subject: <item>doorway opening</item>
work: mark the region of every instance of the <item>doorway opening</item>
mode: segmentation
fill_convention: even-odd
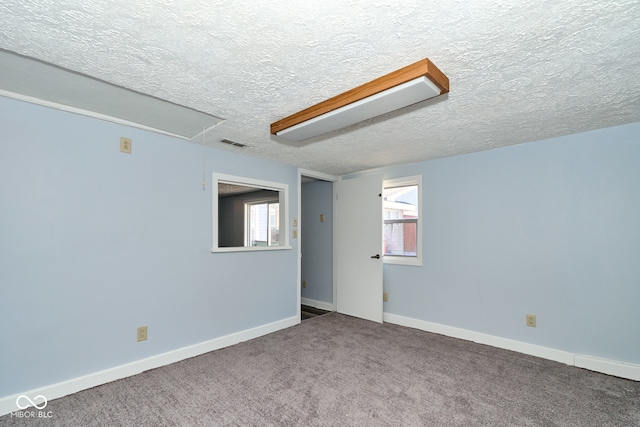
[[[338,178],[309,171],[300,170],[299,174],[300,182],[299,237],[300,262],[299,267],[299,287],[301,320],[334,311],[336,307],[335,286],[334,246],[335,242],[335,194],[334,183]]]

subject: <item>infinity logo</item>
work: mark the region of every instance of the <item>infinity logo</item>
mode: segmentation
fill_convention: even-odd
[[[47,405],[47,399],[42,395],[35,396],[32,401],[28,396],[24,395],[20,395],[16,400],[16,404],[18,408],[22,410],[32,406],[40,410],[44,409]],[[43,401],[39,407],[35,401],[39,399],[40,397]],[[21,405],[20,402],[26,400],[28,404]]]

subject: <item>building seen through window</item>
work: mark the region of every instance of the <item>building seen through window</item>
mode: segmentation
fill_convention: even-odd
[[[384,220],[383,245],[384,255],[391,256],[416,257],[417,253],[418,211],[418,185],[407,185],[403,186],[385,188],[383,195]]]

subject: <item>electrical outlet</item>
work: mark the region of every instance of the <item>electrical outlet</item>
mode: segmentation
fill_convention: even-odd
[[[307,284],[306,281],[302,281],[302,286],[303,288],[307,288]]]
[[[384,302],[388,302],[389,301],[389,297],[387,292],[384,292],[383,295],[383,300]]]
[[[147,340],[147,326],[137,327],[137,340],[138,342]]]
[[[526,314],[526,326],[531,327],[536,327],[536,315],[532,314]]]
[[[320,214],[320,221],[321,223],[325,222],[325,216],[324,214]]]
[[[130,138],[122,137],[120,139],[120,150],[121,152],[131,154],[131,152],[132,142]]]

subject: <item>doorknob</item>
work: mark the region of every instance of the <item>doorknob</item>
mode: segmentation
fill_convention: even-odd
[[[378,254],[375,255],[370,257],[373,259],[379,259],[382,257]]]

